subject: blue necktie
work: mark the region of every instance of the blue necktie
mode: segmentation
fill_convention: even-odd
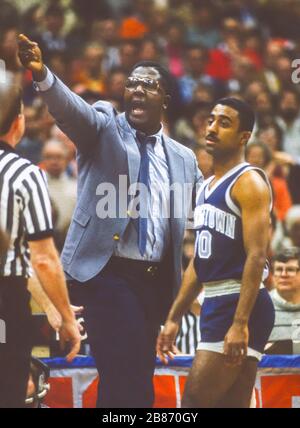
[[[145,186],[143,188],[147,188],[147,192],[140,192],[140,208],[139,212],[140,214],[137,220],[138,238],[138,245],[140,253],[143,257],[146,249],[147,237],[147,227],[148,203],[147,201],[149,185],[149,158],[147,150],[147,143],[155,144],[157,138],[148,136],[141,132],[137,132],[136,137],[140,144],[140,149],[141,159],[139,175],[138,182]]]

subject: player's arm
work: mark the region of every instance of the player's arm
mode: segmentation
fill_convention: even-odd
[[[235,185],[232,191],[232,198],[237,203],[240,208],[242,216],[243,234],[244,246],[246,254],[246,260],[242,278],[242,282],[240,296],[234,318],[233,324],[225,337],[224,352],[227,356],[230,363],[235,364],[239,364],[246,355],[248,343],[248,324],[251,313],[256,300],[259,289],[266,260],[269,235],[269,225],[270,217],[269,213],[270,201],[270,193],[268,185],[260,175],[254,171],[249,171],[241,176]]]
[[[180,322],[182,317],[189,309],[192,304],[199,294],[202,288],[198,281],[194,267],[194,260],[192,259],[183,276],[183,281],[177,297],[174,302],[171,308],[164,326],[157,340],[157,353],[162,362],[167,363],[167,356],[172,357],[172,353],[174,349],[174,344],[179,328]]]
[[[73,92],[56,77],[53,76],[54,83],[48,88],[39,92],[48,106],[50,112],[63,132],[82,150],[93,146],[99,139],[99,132],[106,126],[109,121],[109,114],[113,107],[108,103],[101,103],[97,109],[88,104],[79,96]],[[18,54],[21,62],[24,67],[32,72],[33,78],[36,82],[43,82],[47,76],[47,73],[51,73],[44,64],[41,51],[37,43],[32,41],[22,34],[18,35],[18,42],[19,50]]]

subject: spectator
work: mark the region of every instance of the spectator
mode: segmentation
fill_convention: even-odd
[[[33,105],[37,108],[38,112],[38,118],[39,128],[40,134],[39,134],[41,142],[47,141],[49,138],[50,140],[51,130],[55,122],[53,118],[49,112],[48,107],[40,98],[36,98],[36,103]]]
[[[269,178],[272,187],[274,200],[274,211],[277,219],[280,221],[284,220],[285,217],[292,204],[291,198],[286,180],[282,177],[274,176],[274,168],[272,164],[272,153],[268,147],[264,144],[260,142],[256,142],[247,145],[245,155],[246,159],[250,164],[262,169],[266,172]]]
[[[119,46],[118,24],[116,20],[111,18],[103,19],[95,20],[92,24],[90,34],[88,39],[89,43],[97,43],[101,42],[105,48],[105,56],[103,60],[103,69],[105,73],[119,65],[119,51],[118,44]]]
[[[24,136],[21,141],[18,145],[16,149],[17,153],[37,165],[41,160],[42,142],[39,135],[40,128],[38,118],[38,110],[33,106],[27,106],[24,108],[24,112],[26,123],[26,130]]]
[[[197,46],[189,46],[186,51],[185,62],[185,74],[179,78],[179,88],[182,101],[186,104],[192,102],[193,94],[198,84],[201,83],[212,86],[213,82],[212,78],[205,74],[205,68],[208,57],[207,51],[199,45]]]
[[[223,23],[222,33],[223,35],[222,40],[216,48],[210,50],[210,56],[207,68],[207,74],[213,78],[225,83],[230,79],[233,78],[233,73],[232,66],[239,62],[241,60],[242,50],[242,40],[241,29],[239,21],[235,19],[227,18]]]
[[[286,219],[286,225],[287,237],[283,243],[283,246],[286,248],[293,246],[300,247],[300,205],[293,205],[295,206],[291,207],[287,214]]]
[[[262,80],[267,87],[270,92],[274,95],[278,95],[280,91],[281,87],[279,79],[276,72],[276,68],[277,62],[280,57],[284,52],[284,47],[282,43],[277,40],[271,40],[268,40],[265,46],[264,58],[264,62],[265,66],[262,72],[261,76]]]
[[[170,16],[171,14],[169,10],[165,7],[161,6],[154,6],[151,16],[150,23],[150,28],[151,32],[150,33],[156,40],[160,49],[164,50],[166,45],[166,35],[168,27],[168,24],[171,18]]]
[[[184,73],[184,64],[183,59],[185,50],[184,46],[185,32],[185,28],[183,22],[179,20],[173,20],[169,22],[167,31],[165,51],[169,70],[175,78],[181,77]]]
[[[279,253],[274,257],[273,262],[274,283],[275,287],[270,293],[275,309],[275,323],[269,339],[270,342],[282,342],[267,351],[270,353],[293,353],[292,341],[295,337],[296,330],[300,325],[300,249],[295,247],[291,247]],[[298,342],[300,337],[297,337]]]
[[[195,145],[204,141],[205,134],[205,130],[206,122],[208,118],[210,110],[209,109],[210,106],[209,103],[195,101],[188,106],[186,118],[178,121],[176,127],[176,135],[179,141],[183,144],[189,147],[194,147]]]
[[[254,28],[249,29],[245,29],[244,32],[244,53],[247,57],[251,59],[255,66],[256,71],[261,71],[263,67],[263,54],[262,49],[264,45],[264,40],[262,36],[261,32]]]
[[[266,85],[260,80],[256,79],[251,81],[251,82],[247,84],[244,90],[244,96],[247,102],[250,104],[254,103],[254,102],[256,98],[259,94],[261,92],[265,92],[268,90]]]
[[[46,171],[50,197],[52,201],[53,201],[58,213],[58,217],[56,225],[56,243],[59,250],[62,249],[67,231],[72,217],[76,202],[76,194],[77,188],[75,180],[69,177],[66,173],[68,152],[66,148],[60,141],[50,140],[45,145],[42,153],[43,167]]]
[[[77,93],[81,93],[85,91],[90,91],[98,94],[97,95],[105,93],[104,79],[104,75],[102,67],[102,63],[104,58],[105,52],[105,48],[100,44],[92,43],[87,45],[84,49],[82,60],[79,70],[75,73],[73,77],[73,81],[75,85],[74,89]]]
[[[279,97],[279,101],[277,123],[281,129],[283,133],[283,137],[282,146],[283,150],[293,157],[300,164],[300,146],[299,142],[300,136],[300,97],[298,93],[291,88],[289,89],[284,89],[281,93]]]
[[[45,52],[45,58],[47,62],[54,53],[61,52],[65,52],[67,47],[66,40],[62,33],[63,28],[64,24],[64,11],[59,5],[55,4],[50,4],[45,12],[44,19],[45,28],[40,35],[36,35],[36,40],[43,48],[43,52]]]
[[[276,123],[273,122],[272,124],[266,126],[259,129],[256,135],[257,139],[261,142],[269,147],[274,156],[278,155],[278,152],[283,153],[282,150],[282,134],[281,130]],[[263,114],[263,108],[261,104],[261,111]],[[266,105],[265,109],[269,108]]]
[[[154,38],[147,37],[141,42],[140,49],[139,59],[142,61],[161,61],[161,58],[162,54],[157,43]]]
[[[289,56],[285,54],[286,55],[281,55],[277,60],[275,64],[275,70],[277,74],[278,80],[279,80],[281,89],[292,85],[291,73],[292,69],[291,65],[292,61],[290,57]],[[297,87],[294,88],[297,89]]]
[[[65,147],[67,151],[67,165],[68,163],[67,172],[68,176],[75,178],[77,178],[77,174],[76,153],[76,148],[73,142],[59,129],[57,125],[53,125],[51,129],[50,135],[50,139],[56,140],[62,142]]]
[[[198,83],[193,93],[193,101],[196,102],[201,102],[209,104],[212,104],[215,99],[215,92],[214,88],[210,85],[207,85],[203,83]]]
[[[137,41],[131,40],[123,40],[121,43],[119,50],[120,64],[119,64],[122,69],[129,75],[134,65],[138,61],[139,45]]]
[[[4,28],[4,29],[0,27],[0,56],[1,60],[5,62],[6,69],[14,73],[20,71],[21,65],[18,59],[17,54],[17,40],[18,28],[15,26],[11,26],[8,28]]]
[[[123,97],[127,75],[122,68],[116,68],[111,70],[107,77],[106,84],[106,98],[114,104],[116,109],[120,112],[124,111]]]
[[[187,35],[186,37],[188,43],[196,44],[200,44],[208,49],[215,48],[221,41],[221,35],[218,29],[219,25],[218,18],[218,11],[210,1],[197,0],[193,0],[192,5],[192,13],[193,21],[192,25],[188,27]]]
[[[254,109],[256,113],[256,129],[264,128],[265,127],[272,124],[274,120],[274,118],[273,120],[274,114],[273,107],[274,103],[271,96],[269,92],[265,91],[261,91],[255,98],[254,103]]]

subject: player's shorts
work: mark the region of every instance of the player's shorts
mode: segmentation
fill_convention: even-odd
[[[205,298],[201,308],[200,321],[200,328],[201,338],[196,350],[206,350],[221,353],[223,353],[224,343],[224,339],[228,331],[232,325],[240,294],[241,283],[235,280],[226,280],[224,281],[212,282],[204,284]],[[260,360],[264,351],[264,349],[273,328],[275,317],[275,313],[273,304],[268,292],[262,284],[260,289],[248,323],[249,333],[249,339],[247,356],[251,356]]]

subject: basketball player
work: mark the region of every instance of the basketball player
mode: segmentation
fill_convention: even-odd
[[[215,175],[207,179],[199,189],[195,214],[195,226],[196,232],[195,255],[184,276],[182,287],[171,309],[164,327],[157,341],[157,352],[162,361],[167,362],[167,356],[172,357],[173,346],[181,317],[204,286],[205,297],[201,312],[200,321],[201,340],[190,372],[186,384],[182,402],[182,407],[249,407],[258,364],[274,323],[274,309],[270,298],[262,283],[263,278],[267,275],[266,255],[268,243],[271,199],[271,193],[267,178],[262,171],[244,162],[244,150],[253,128],[255,118],[252,109],[243,101],[232,98],[225,98],[216,102],[209,117],[206,134],[206,149],[213,157]]]

